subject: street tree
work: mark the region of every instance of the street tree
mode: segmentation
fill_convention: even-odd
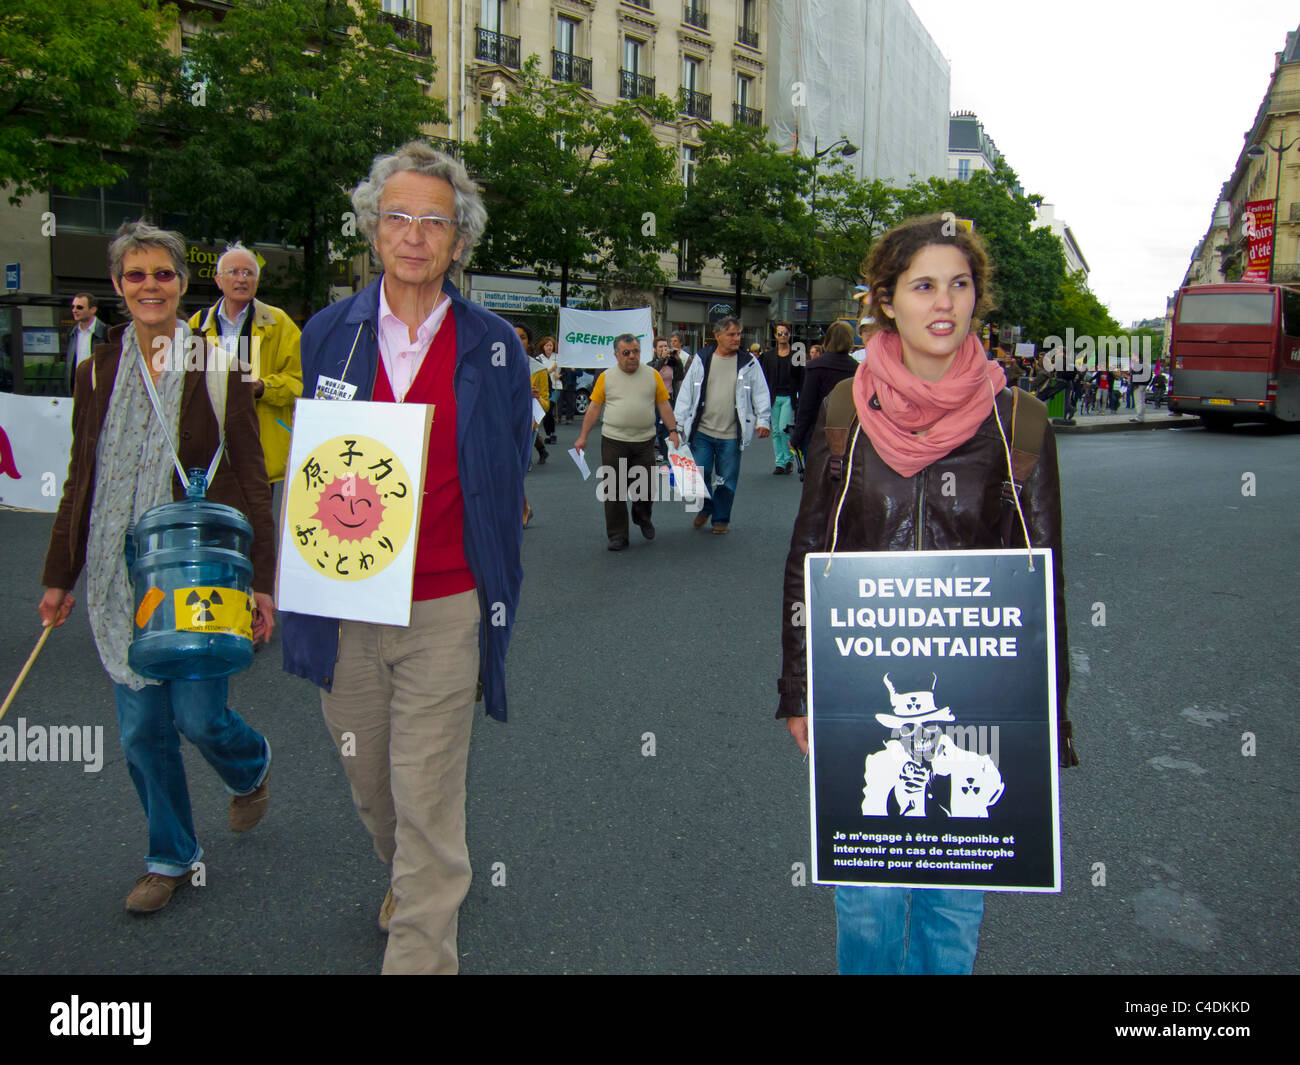
[[[900,192],[900,217],[949,212],[958,219],[970,219],[986,246],[994,266],[992,321],[1021,325],[1028,336],[1042,336],[1051,324],[1050,307],[1066,274],[1064,251],[1059,239],[1047,229],[1035,229],[1036,209],[1042,202],[1042,196],[1023,194],[1016,175],[1004,160],[999,160],[993,171],[975,171],[968,181],[934,179],[913,183]]]
[[[544,78],[535,54],[526,61],[518,88],[499,87],[504,98],[485,111],[477,130],[477,141],[465,145],[465,161],[484,189],[489,218],[487,231],[474,256],[483,269],[532,269],[539,281],[560,283],[560,306],[568,306],[571,286],[580,278],[642,288],[666,282],[658,257],[672,246],[672,216],[681,195],[675,151],[657,139],[651,123],[670,123],[677,117],[674,102],[663,96],[601,106],[577,85]]]
[[[876,236],[891,227],[898,220],[899,192],[879,179],[863,180],[846,170],[838,170],[818,177],[816,204],[817,236],[813,266],[817,276],[838,277],[853,285],[861,280],[861,264],[868,254]]]
[[[447,121],[444,105],[424,92],[435,71],[433,60],[405,52],[392,27],[381,19],[377,0],[243,0],[193,38],[186,60],[176,65],[160,116],[167,134],[151,160],[151,187],[159,207],[178,215],[187,237],[285,241],[302,247],[303,267],[291,289],[312,310],[327,302],[329,258],[356,254],[366,246],[357,230],[348,192],[367,173],[374,157],[420,135],[422,125]]]
[[[803,263],[812,242],[813,225],[808,206],[812,163],[803,157],[782,153],[766,139],[766,130],[718,123],[701,132],[695,176],[678,217],[678,235],[687,239],[695,256],[719,258],[724,269],[735,276],[735,312],[741,312],[746,275],[750,272],[762,273]]]
[[[16,205],[34,192],[49,190],[55,183],[68,190],[113,184],[127,175],[125,169],[102,153],[122,150],[135,136],[142,111],[148,107],[148,88],[160,75],[167,58],[162,39],[173,12],[161,16],[155,0],[128,3],[87,0],[6,0],[0,12],[0,185],[8,185],[9,203]]]

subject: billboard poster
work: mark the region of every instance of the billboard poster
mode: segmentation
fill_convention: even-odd
[[[1060,891],[1060,852],[1057,760],[1054,604],[1050,550],[1013,550],[808,554],[805,565],[813,879],[816,883],[1046,892]]]
[[[1270,200],[1246,202],[1243,213],[1243,230],[1248,242],[1247,264],[1241,280],[1245,282],[1267,282],[1269,278],[1274,238],[1274,202]]]

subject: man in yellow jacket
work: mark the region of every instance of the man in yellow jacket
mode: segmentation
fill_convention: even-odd
[[[300,356],[300,329],[282,309],[255,300],[260,272],[256,258],[239,243],[230,245],[217,262],[216,282],[223,295],[216,305],[195,314],[190,321],[190,328],[236,354],[244,367],[251,367],[256,412],[269,481],[275,490],[278,518],[279,486],[284,479],[293,422],[294,401],[302,394],[302,374]]]

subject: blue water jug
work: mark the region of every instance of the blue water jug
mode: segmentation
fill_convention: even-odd
[[[190,469],[186,500],[149,509],[138,521],[133,532],[135,559],[130,568],[137,607],[133,640],[128,650],[128,665],[140,675],[157,680],[196,680],[221,678],[249,668],[253,659],[252,624],[253,615],[251,545],[254,531],[244,515],[235,508],[207,501],[205,471]]]

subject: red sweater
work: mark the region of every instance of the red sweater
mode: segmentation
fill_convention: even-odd
[[[413,602],[441,598],[474,589],[476,585],[463,551],[464,507],[458,472],[457,437],[457,414],[453,383],[456,349],[455,317],[449,311],[433,340],[403,402],[431,404],[435,408],[430,433],[414,571]],[[384,360],[380,357],[372,399],[377,402],[395,402]]]

